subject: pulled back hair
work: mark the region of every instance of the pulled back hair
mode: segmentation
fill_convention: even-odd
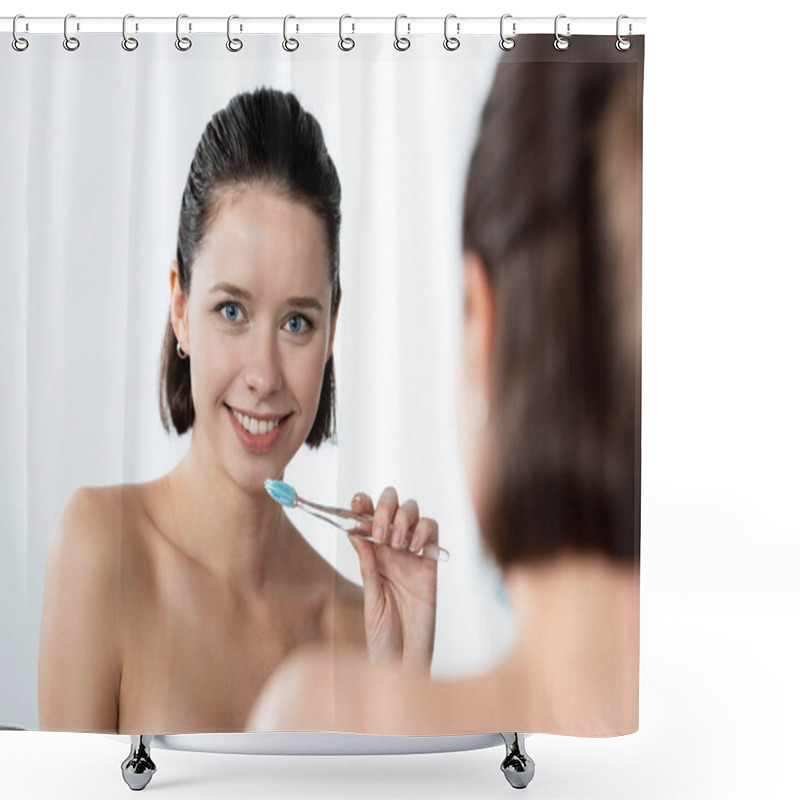
[[[640,531],[641,284],[641,68],[636,59],[621,59],[605,37],[595,37],[615,55],[595,59],[575,53],[577,64],[554,58],[551,37],[517,37],[517,47],[501,59],[485,106],[468,174],[463,217],[463,248],[482,257],[495,297],[490,406],[493,429],[486,474],[488,503],[480,521],[485,541],[500,566],[539,561],[564,550],[600,552],[622,562],[638,562]],[[584,44],[574,41],[570,53]]]
[[[191,289],[192,269],[206,234],[223,204],[226,191],[234,188],[261,185],[293,201],[306,204],[326,225],[331,286],[331,316],[335,315],[340,300],[339,247],[341,188],[336,168],[327,151],[322,131],[315,117],[303,109],[294,94],[263,88],[234,96],[225,108],[215,113],[207,125],[197,146],[182,198],[177,245],[177,271],[181,291],[188,297]],[[160,375],[160,414],[165,430],[170,432],[170,424],[180,435],[192,427],[195,418],[189,362],[176,356],[177,341],[168,315],[161,354]],[[325,365],[318,411],[305,443],[316,448],[335,433],[335,388],[333,355]]]

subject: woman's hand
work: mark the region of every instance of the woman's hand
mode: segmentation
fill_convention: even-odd
[[[363,530],[379,544],[374,544],[352,535],[348,537],[358,553],[364,589],[364,612],[368,654],[372,661],[400,660],[403,666],[429,674],[433,650],[438,562],[430,558],[414,555],[428,543],[438,544],[438,525],[434,520],[420,517],[417,502],[409,499],[400,506],[395,488],[389,487],[382,492],[376,508],[368,495],[359,492],[353,499],[350,507],[357,513],[374,515],[372,528]]]

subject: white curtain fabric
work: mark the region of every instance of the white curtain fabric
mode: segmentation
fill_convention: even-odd
[[[344,506],[359,489],[375,496],[388,484],[418,501],[423,515],[436,517],[452,559],[439,568],[439,603],[433,671],[439,677],[480,670],[501,659],[513,636],[494,569],[479,541],[460,466],[454,418],[461,301],[460,218],[464,177],[479,115],[499,54],[496,36],[468,37],[457,52],[446,53],[438,37],[419,37],[408,52],[395,52],[390,36],[359,36],[353,52],[341,53],[333,36],[305,37],[297,53],[284,53],[278,36],[250,37],[239,54],[226,51],[224,36],[198,36],[189,52],[177,52],[172,34],[147,34],[133,53],[122,51],[119,35],[86,34],[78,51],[66,53],[58,36],[37,37],[24,54],[2,47],[0,148],[2,191],[1,291],[2,375],[2,493],[0,510],[2,567],[0,723],[37,729],[37,656],[46,548],[57,516],[75,487],[146,481],[171,470],[188,448],[191,434],[167,437],[158,417],[158,364],[169,299],[168,267],[175,256],[180,199],[193,153],[206,122],[235,94],[264,85],[293,91],[320,122],[343,185],[341,274],[343,297],[336,342],[338,443],[313,452],[303,448],[287,471],[286,480],[311,499]],[[344,535],[302,516],[294,519],[313,546],[350,579],[360,581],[356,556]]]

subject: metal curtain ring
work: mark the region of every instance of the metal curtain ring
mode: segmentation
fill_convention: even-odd
[[[554,33],[555,37],[554,44],[555,49],[562,51],[568,49],[569,45],[569,40],[560,34],[558,28],[560,18],[561,19],[565,19],[568,17],[564,14],[560,14],[555,17],[554,28]],[[567,37],[571,36],[571,26],[569,22],[567,22]]]
[[[445,17],[444,24],[444,38],[443,47],[449,51],[456,51],[460,46],[460,40],[456,37],[452,37],[448,35],[448,24],[450,19],[456,19],[456,14],[449,14]],[[456,30],[457,34],[460,33],[460,23],[457,23]]]
[[[503,51],[508,51],[514,48],[516,44],[515,38],[504,36],[504,23],[506,19],[512,18],[512,14],[505,14],[501,17],[500,24],[500,39],[499,46]],[[515,21],[512,25],[512,34],[516,35],[516,24]]]
[[[68,20],[77,16],[74,14],[66,14],[64,21],[64,38],[63,47],[69,51],[77,50],[80,45],[80,41],[75,37],[68,36]]]
[[[620,51],[626,51],[630,49],[632,42],[628,39],[623,37],[620,33],[620,24],[623,19],[629,19],[628,15],[621,15],[617,18],[616,29],[617,40],[615,44],[616,48]],[[628,35],[631,35],[632,31],[632,24],[628,22]]]
[[[131,14],[124,15],[122,26],[122,35],[123,37],[121,45],[126,51],[133,51],[137,49],[139,44],[137,39],[127,35],[127,20],[135,16]]]
[[[283,30],[283,36],[284,40],[282,44],[283,49],[289,52],[295,52],[299,47],[299,41],[295,38],[289,38],[287,34],[288,22],[291,19],[295,19],[297,18],[291,15],[287,15],[284,19]],[[296,29],[300,29],[298,25]]]
[[[29,45],[28,40],[19,36],[17,32],[17,19],[25,19],[24,15],[18,14],[13,18],[12,31],[13,36],[12,43],[12,47],[19,52],[26,50]]]
[[[407,19],[406,15],[402,14],[395,17],[395,36],[394,47],[399,51],[404,51],[409,49],[411,45],[410,39],[406,37],[399,37],[399,19]],[[410,23],[407,23],[408,34],[410,34]]]
[[[343,36],[343,23],[345,19],[353,19],[349,14],[345,14],[340,17],[339,24],[339,40],[338,45],[341,50],[346,51],[352,50],[355,46],[355,42],[353,38]],[[352,32],[355,33],[355,24],[352,22]]]
[[[228,17],[227,26],[227,37],[226,48],[231,52],[237,52],[241,50],[243,46],[241,39],[232,37],[231,32],[231,21],[240,18],[236,15],[232,15]]]
[[[185,51],[191,48],[192,42],[190,38],[182,36],[180,30],[180,21],[184,18],[188,18],[188,14],[179,14],[176,19],[176,41],[175,45],[178,50]]]

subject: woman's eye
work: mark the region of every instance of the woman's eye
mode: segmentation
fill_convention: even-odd
[[[297,314],[289,318],[286,324],[288,330],[293,333],[303,333],[311,328],[311,323],[305,316]]]
[[[241,313],[240,307],[234,303],[224,303],[219,307],[222,311],[226,319],[230,322],[234,322],[238,321],[237,315]]]

